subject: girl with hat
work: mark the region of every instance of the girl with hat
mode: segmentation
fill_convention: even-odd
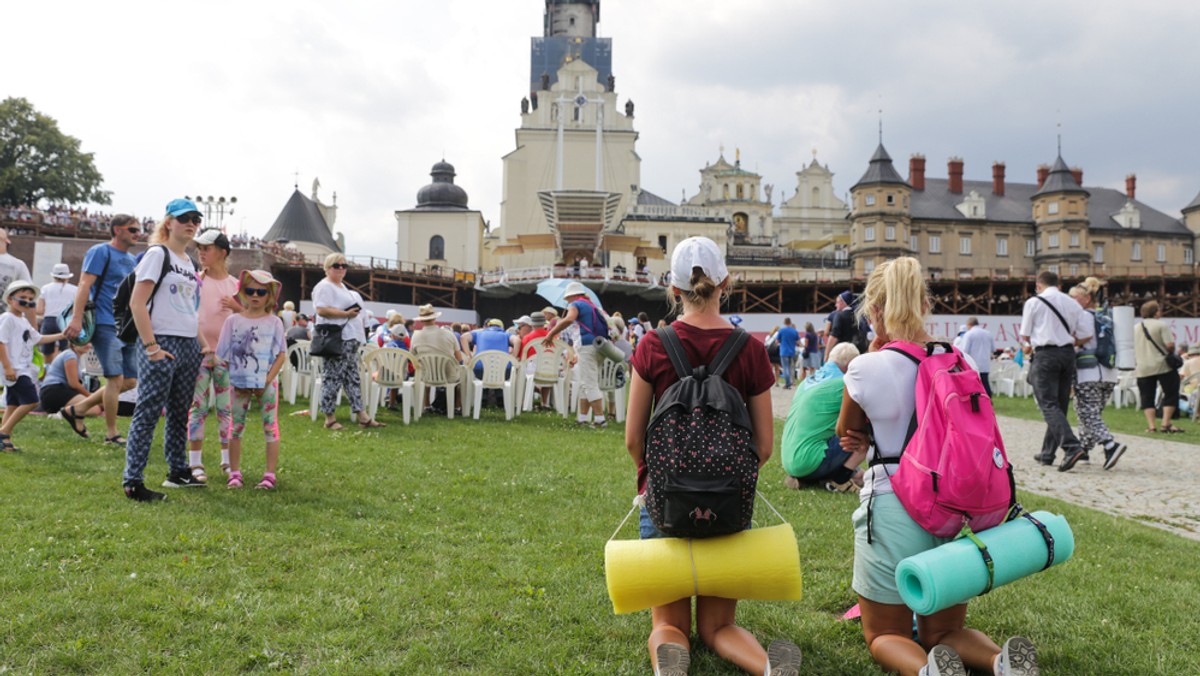
[[[286,331],[281,318],[273,314],[281,285],[269,272],[262,270],[243,270],[239,282],[239,300],[245,309],[227,318],[222,327],[216,350],[217,356],[229,365],[230,381],[233,387],[233,426],[230,441],[230,470],[227,487],[242,488],[243,476],[240,470],[241,442],[251,401],[256,399],[260,402],[266,447],[266,462],[264,476],[256,488],[269,490],[275,488],[279,446],[278,403],[278,377],[286,358]]]
[[[11,435],[15,427],[39,402],[39,393],[36,385],[38,370],[33,361],[35,346],[62,340],[66,337],[61,333],[42,335],[29,322],[24,313],[36,306],[40,289],[31,282],[18,280],[10,283],[4,293],[4,300],[8,311],[0,316],[0,364],[3,368],[3,381],[6,388],[6,406],[0,426],[0,452],[15,452],[19,450],[11,442]]]
[[[54,334],[66,328],[60,325],[60,315],[69,306],[73,305],[78,286],[68,283],[73,275],[66,263],[58,263],[53,266],[51,274],[54,281],[42,287],[40,297],[37,302],[37,315],[41,317],[40,330],[41,334]],[[44,344],[41,348],[47,364],[52,363],[59,352],[67,347],[67,340]]]

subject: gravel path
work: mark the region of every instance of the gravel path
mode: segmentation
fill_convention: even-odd
[[[1200,541],[1200,466],[1195,461],[1200,455],[1200,446],[1174,441],[1175,436],[1153,439],[1117,434],[1117,439],[1129,447],[1113,470],[1103,471],[1103,452],[1097,449],[1090,464],[1080,463],[1070,472],[1060,472],[1054,467],[1041,466],[1032,457],[1040,450],[1045,423],[1000,416],[999,421],[1010,460],[1014,466],[1017,483],[1021,489],[1059,499],[1112,514],[1131,518]],[[773,405],[776,418],[786,418],[794,390],[773,389]],[[1190,430],[1183,437],[1194,437]]]

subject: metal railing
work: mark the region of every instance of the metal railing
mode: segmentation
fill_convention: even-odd
[[[549,278],[578,279],[582,281],[592,281],[613,282],[644,286],[648,288],[660,286],[659,276],[649,272],[642,273],[624,270],[619,268],[615,270],[590,266],[580,269],[577,274],[573,267],[561,265],[548,265],[526,268],[500,269],[480,273],[479,284],[485,288],[490,285],[539,282]]]

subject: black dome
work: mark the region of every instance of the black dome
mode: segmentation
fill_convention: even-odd
[[[468,210],[468,196],[465,190],[454,184],[455,171],[453,166],[443,160],[433,165],[431,172],[432,183],[420,189],[417,195],[417,209],[446,210],[450,209],[461,210]]]

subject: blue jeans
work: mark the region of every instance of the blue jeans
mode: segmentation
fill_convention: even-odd
[[[796,359],[795,355],[787,356],[781,356],[781,364],[785,379],[785,386],[790,388],[793,384],[795,369],[795,365]]]

